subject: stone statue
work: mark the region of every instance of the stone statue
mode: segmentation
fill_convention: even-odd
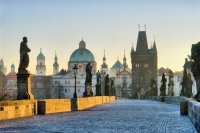
[[[99,69],[97,73],[96,72],[97,84],[95,85],[96,87],[96,96],[101,96],[101,72],[100,74]]]
[[[110,85],[110,95],[112,96],[116,96],[116,91],[114,83],[114,79],[112,79]]]
[[[28,40],[27,42],[27,37],[23,37],[23,40],[20,45],[20,61],[18,71],[21,72],[27,72],[26,68],[28,67],[29,63],[29,57],[28,52],[32,51],[28,48],[27,44]]]
[[[160,96],[166,96],[166,85],[167,79],[165,78],[165,74],[163,72],[161,83],[162,83],[160,89]]]
[[[109,75],[108,73],[105,77],[105,95],[107,96],[111,95],[109,93],[109,86],[110,82]]]
[[[170,69],[168,73],[169,73],[169,77],[168,90],[168,96],[174,96],[174,86],[173,75],[173,71]]]
[[[188,92],[187,97],[192,97],[193,96],[192,89],[193,82],[191,78],[191,74],[189,72],[188,76],[187,80],[188,78],[187,83],[187,88]]]
[[[193,44],[191,50],[191,59],[193,60],[192,62],[192,66],[191,70],[196,81],[197,90],[197,94],[195,95],[195,99],[200,100],[200,42],[196,43],[198,44]]]
[[[183,73],[183,78],[181,83],[182,87],[181,94],[179,95],[183,96],[187,96],[188,92],[187,87],[188,76],[187,75],[187,66],[188,62],[187,58],[185,58],[185,62],[183,68],[184,68]]]
[[[152,79],[151,80],[150,86],[151,88],[151,96],[157,96],[157,87],[156,80]]]
[[[89,62],[86,66],[86,78],[85,83],[92,83],[92,67],[90,63]]]
[[[99,69],[97,73],[96,72],[97,81],[97,85],[100,85],[101,83],[101,72],[100,74]]]
[[[92,67],[90,63],[89,62],[86,66],[86,70],[85,68],[86,73],[85,88],[85,92],[83,94],[84,97],[88,97],[93,96],[92,87]]]
[[[32,95],[31,88],[31,79],[32,75],[30,73],[27,69],[27,68],[29,64],[29,57],[28,52],[32,51],[28,48],[27,44],[28,40],[27,42],[27,37],[23,37],[23,40],[20,45],[20,60],[17,76],[17,100],[32,99],[30,100],[34,99],[34,96]]]

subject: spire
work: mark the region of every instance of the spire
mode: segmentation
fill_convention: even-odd
[[[146,23],[144,26],[146,32]]]
[[[105,53],[105,47],[104,49],[104,53],[103,62],[107,61],[106,60]]]
[[[138,24],[138,33],[140,30],[140,24]]]
[[[57,61],[58,60],[56,51],[55,49],[55,54],[53,68],[53,74],[57,74],[59,71],[59,65]]]
[[[104,51],[103,64],[102,63],[101,68],[107,68],[106,60],[105,53],[105,49],[104,47]]]
[[[155,41],[155,35],[154,38],[153,49],[156,53],[157,51],[157,49]]]
[[[54,60],[57,61],[57,54],[55,49],[55,55]]]
[[[42,53],[42,48],[40,48],[40,53]]]
[[[15,72],[15,66],[12,62],[11,67],[11,72]]]
[[[139,31],[138,36],[136,50],[136,52],[140,53],[144,53],[144,52],[148,51],[148,46],[146,34],[146,31]]]
[[[124,71],[127,67],[126,58],[125,54],[125,50],[124,48],[124,54],[123,63]]]
[[[132,43],[131,52],[134,52],[134,43]]]
[[[79,43],[79,49],[83,48],[84,50],[86,48],[86,44],[83,40],[83,37],[82,39]]]

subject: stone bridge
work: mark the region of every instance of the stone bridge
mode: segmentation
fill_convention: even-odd
[[[139,133],[197,133],[197,131],[187,116],[181,116],[180,114],[179,105],[160,102],[148,100],[116,100],[116,101],[97,106],[81,111],[77,111],[62,113],[43,115],[36,115],[28,117],[15,119],[7,120],[0,121],[0,132],[36,132],[41,132],[39,133],[48,132],[76,132],[95,133],[93,132],[112,133],[118,132],[120,133],[124,132]]]

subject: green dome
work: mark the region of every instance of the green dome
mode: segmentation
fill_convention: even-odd
[[[122,69],[123,67],[122,63],[118,60],[117,60],[114,65],[113,65],[111,69]]]
[[[94,62],[95,60],[94,56],[88,49],[82,48],[80,48],[76,50],[71,54],[69,62],[78,62],[76,61],[81,62],[86,62],[84,61],[89,62]]]
[[[42,52],[40,52],[37,57],[37,59],[45,59],[45,57]]]

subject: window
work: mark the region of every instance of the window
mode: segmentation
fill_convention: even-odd
[[[55,80],[55,85],[58,84],[57,80],[56,82]]]

